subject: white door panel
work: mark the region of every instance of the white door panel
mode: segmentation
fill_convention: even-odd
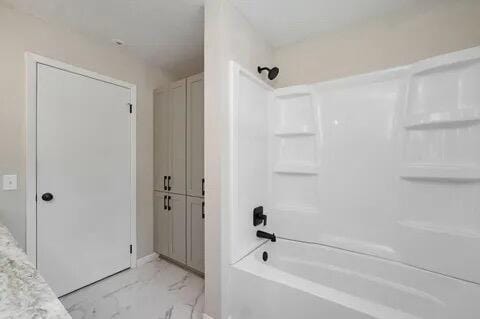
[[[187,194],[193,196],[204,196],[204,119],[204,86],[203,73],[187,78]]]
[[[170,133],[172,134],[170,139],[171,143],[171,153],[170,157],[171,163],[171,178],[169,191],[178,194],[186,194],[186,176],[185,172],[186,166],[186,81],[182,80],[172,84],[170,92],[171,106],[171,122],[172,128]]]
[[[167,180],[168,176],[170,176],[170,150],[171,128],[170,111],[168,89],[163,90],[156,90],[154,98],[154,109],[155,125],[154,129],[155,157],[155,175],[154,188],[158,191],[168,191]]]
[[[154,201],[155,209],[154,221],[155,227],[154,235],[155,245],[155,251],[164,256],[170,257],[171,235],[171,215],[168,210],[167,202],[168,198],[168,193],[155,192],[155,197]]]
[[[186,195],[169,194],[168,207],[170,213],[171,241],[170,257],[177,261],[186,264]]]
[[[70,72],[39,64],[38,68],[37,117],[37,267],[56,293],[60,296],[124,269],[130,267],[130,247],[131,173],[130,169],[131,149],[131,116],[128,110],[130,99],[130,90],[125,88]],[[45,193],[53,193],[53,200],[45,201],[40,197]]]
[[[204,272],[204,200],[201,198],[187,197],[187,265],[201,272]]]

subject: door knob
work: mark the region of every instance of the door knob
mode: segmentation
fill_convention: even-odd
[[[50,193],[45,193],[41,196],[42,200],[47,201],[51,201],[53,199],[53,195]]]

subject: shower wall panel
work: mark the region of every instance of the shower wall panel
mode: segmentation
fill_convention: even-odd
[[[233,182],[235,186],[231,220],[232,241],[231,262],[236,262],[263,242],[254,236],[257,229],[273,232],[281,238],[325,245],[382,258],[480,284],[480,187],[480,47],[424,60],[412,65],[328,82],[291,87],[274,90],[232,62],[232,108]],[[269,219],[266,227],[255,228],[252,224],[252,211],[255,206],[264,206]]]
[[[267,206],[266,202],[268,195],[268,153],[267,149],[268,145],[269,128],[268,107],[271,103],[271,99],[273,92],[268,86],[252,75],[242,69],[236,64],[232,63],[231,66],[236,76],[232,80],[232,102],[230,110],[231,122],[232,151],[234,160],[231,164],[231,172],[234,183],[232,189],[232,214],[230,214],[231,236],[230,248],[232,262],[237,261],[258,246],[261,242],[255,237],[252,213],[254,208],[258,206]]]

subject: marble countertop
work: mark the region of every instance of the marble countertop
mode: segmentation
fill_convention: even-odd
[[[0,319],[14,318],[17,319],[71,319],[65,308],[45,281],[39,274],[24,252],[20,249],[10,232],[4,225],[0,224]]]

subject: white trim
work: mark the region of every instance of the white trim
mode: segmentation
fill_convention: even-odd
[[[260,78],[256,75],[251,72],[247,69],[243,67],[238,63],[233,60],[230,60],[230,65],[231,73],[235,74],[240,73],[240,72],[244,74],[256,83],[266,89],[270,91],[275,91],[274,87],[270,86],[270,84],[265,82]]]
[[[150,262],[155,260],[159,258],[159,257],[158,253],[152,253],[152,254],[145,256],[141,258],[137,259],[137,267],[139,267]]]
[[[133,109],[131,120],[131,185],[131,216],[130,235],[132,248],[132,252],[130,258],[130,262],[131,268],[137,268],[137,251],[136,216],[137,193],[136,176],[136,171],[137,167],[136,160],[136,138],[137,100],[137,91],[135,85],[131,85],[130,89],[131,91],[131,102]]]
[[[420,75],[431,72],[438,68],[447,68],[458,63],[464,64],[473,62],[479,59],[480,53],[480,46],[470,48],[466,49],[452,52],[428,58],[424,59],[412,64],[413,72],[414,75]]]
[[[133,111],[131,119],[131,179],[131,220],[130,239],[132,247],[132,253],[130,259],[130,264],[131,268],[135,268],[137,264],[136,211],[136,108],[137,100],[136,85],[132,84],[105,76],[77,67],[28,52],[25,53],[26,71],[26,122],[27,126],[26,139],[26,253],[32,263],[36,266],[37,253],[36,244],[37,237],[36,230],[36,226],[37,222],[36,217],[36,178],[37,174],[36,169],[37,162],[36,157],[37,152],[36,147],[36,135],[37,129],[36,114],[37,94],[36,96],[37,80],[37,64],[42,64],[85,76],[129,89],[131,93],[131,103],[133,107]]]
[[[36,266],[36,193],[36,107],[37,63],[34,58],[26,54],[26,105],[26,161],[26,235],[25,233],[26,251],[27,255],[32,263]]]

